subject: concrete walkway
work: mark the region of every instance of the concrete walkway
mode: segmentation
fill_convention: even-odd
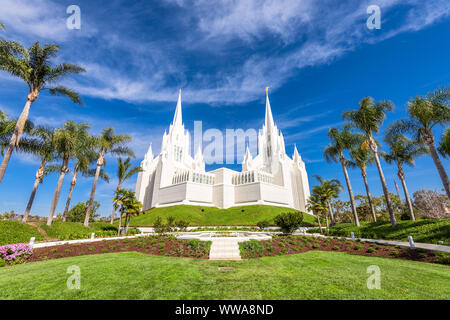
[[[241,260],[238,242],[240,241],[235,237],[222,237],[218,238],[212,238],[211,241],[212,241],[209,258],[211,260]]]
[[[417,243],[415,242],[414,244],[416,248],[425,249],[435,251],[439,251],[446,252],[450,253],[450,246],[425,243]],[[355,238],[360,240],[363,241],[384,244],[397,245],[405,247],[410,247],[410,243],[405,241],[387,240],[375,239]],[[326,238],[334,238],[331,236],[326,236],[318,234],[305,234],[307,235]],[[347,237],[344,239],[351,240],[352,240],[352,238]]]

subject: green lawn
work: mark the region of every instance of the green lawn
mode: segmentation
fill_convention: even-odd
[[[10,244],[15,243],[28,243],[31,237],[35,237],[36,241],[40,241],[44,239],[44,236],[35,228],[31,226],[21,222],[17,221],[9,221],[5,220],[0,222],[0,245]]]
[[[240,226],[256,225],[257,222],[264,220],[269,220],[272,225],[274,217],[283,212],[295,211],[292,209],[279,207],[260,205],[233,207],[226,209],[221,209],[213,207],[207,207],[184,205],[167,207],[154,208],[139,216],[131,219],[130,225],[135,226],[152,226],[157,216],[161,216],[165,220],[168,216],[172,216],[179,220],[184,220],[189,221],[191,226],[209,226],[213,225],[220,226]],[[304,220],[305,225],[316,226],[316,221],[315,217],[308,214],[304,214]]]
[[[351,255],[343,253],[311,251],[303,254],[224,262],[155,256],[132,252],[74,257],[19,265],[0,268],[0,299],[251,299],[450,299],[450,267],[425,263],[395,259]],[[381,270],[381,290],[369,290],[366,286],[368,275],[365,270],[371,265],[378,265]],[[81,271],[81,290],[67,290],[66,283],[68,277],[67,268],[73,265],[79,266]],[[218,266],[228,266],[235,267],[236,271],[219,271]]]
[[[345,236],[350,237],[352,230],[357,237],[382,239],[399,240],[407,241],[410,234],[416,242],[433,243],[438,243],[438,241],[442,241],[446,245],[450,245],[450,219],[421,219],[414,221],[398,221],[397,227],[393,227],[389,222],[379,222],[373,223],[365,222],[361,222],[361,227],[357,227],[350,223],[344,223],[338,224],[330,228],[330,234],[338,236]]]

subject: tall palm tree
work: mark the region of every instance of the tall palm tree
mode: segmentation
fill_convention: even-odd
[[[55,148],[58,155],[62,160],[60,168],[60,173],[53,199],[47,223],[50,227],[52,223],[54,213],[59,199],[63,181],[66,173],[69,171],[68,166],[71,159],[76,156],[80,149],[82,149],[90,141],[90,137],[88,131],[90,127],[87,123],[76,123],[72,121],[66,121],[62,128],[56,129],[54,134]]]
[[[450,128],[448,128],[443,132],[441,141],[439,147],[439,151],[444,158],[450,157]]]
[[[393,110],[394,106],[392,102],[387,100],[376,102],[370,97],[365,97],[359,102],[360,109],[344,112],[342,116],[343,118],[349,120],[352,126],[362,131],[366,138],[362,146],[364,148],[369,147],[373,154],[375,162],[376,163],[386,202],[392,226],[397,224],[392,204],[383,171],[381,165],[378,152],[378,146],[375,139],[374,134],[378,133],[380,128],[386,117],[386,112]]]
[[[381,153],[386,162],[390,164],[394,162],[397,164],[398,171],[397,174],[401,181],[405,196],[405,200],[410,214],[411,220],[415,220],[415,217],[411,200],[407,189],[403,167],[404,164],[411,166],[414,166],[415,158],[427,153],[427,149],[424,145],[419,142],[410,140],[406,136],[402,135],[395,135],[387,134],[385,137],[385,141],[389,147],[390,151],[389,153]]]
[[[338,179],[333,179],[327,180],[318,175],[313,175],[318,181],[321,184],[313,187],[313,193],[320,195],[326,203],[328,207],[328,211],[330,215],[331,221],[331,225],[335,225],[335,219],[331,204],[331,199],[338,197],[340,192],[343,188]]]
[[[88,142],[83,149],[79,151],[75,157],[76,161],[74,165],[73,173],[70,185],[69,193],[67,198],[62,220],[66,221],[67,214],[69,210],[71,200],[74,188],[77,182],[77,178],[79,173],[86,177],[94,177],[96,169],[90,169],[90,165],[94,163],[98,159],[98,154],[92,149]],[[101,169],[99,177],[109,183],[109,176],[104,169]]]
[[[39,184],[43,182],[43,179],[46,174],[56,171],[56,166],[47,166],[47,164],[55,158],[54,139],[53,141],[54,134],[54,130],[50,128],[46,127],[37,127],[33,132],[33,136],[38,138],[34,145],[34,154],[40,157],[40,166],[36,172],[34,185],[23,217],[22,222],[26,222],[30,213]],[[21,144],[22,146],[23,141],[19,143],[19,148]]]
[[[372,216],[373,221],[376,222],[376,214],[375,209],[367,180],[367,176],[366,169],[368,165],[374,162],[373,153],[367,148],[361,148],[361,145],[357,145],[351,149],[350,154],[351,160],[347,162],[349,167],[358,168],[361,170],[361,174],[363,179],[368,199],[369,206]]]
[[[437,126],[448,124],[450,120],[450,88],[443,89],[439,88],[432,92],[428,93],[425,97],[417,97],[409,101],[407,107],[407,113],[410,119],[402,119],[397,121],[390,130],[390,134],[410,133],[415,141],[423,141],[428,147],[432,158],[438,171],[448,197],[450,198],[450,181],[437,152],[435,145],[435,138],[432,130]]]
[[[313,192],[307,201],[307,206],[308,210],[311,210],[316,216],[318,223],[319,227],[319,231],[321,234],[321,230],[320,215],[327,210],[322,196],[319,194]]]
[[[129,135],[115,134],[113,127],[108,127],[102,130],[102,134],[98,137],[96,137],[95,142],[98,152],[99,156],[97,162],[97,167],[94,179],[89,202],[85,217],[84,226],[88,226],[89,222],[90,214],[92,210],[93,203],[97,184],[100,173],[101,168],[104,164],[104,159],[107,154],[118,155],[116,156],[124,155],[128,155],[134,158],[134,154],[132,150],[125,145],[132,140]]]
[[[354,196],[347,169],[347,165],[348,161],[345,157],[344,152],[345,150],[349,150],[353,147],[360,142],[360,135],[353,133],[348,125],[345,125],[342,130],[335,128],[331,128],[328,133],[331,142],[324,150],[324,156],[327,162],[336,162],[341,164],[346,182],[351,204],[352,212],[354,216],[356,226],[360,226],[356,208]]]
[[[118,184],[116,190],[117,191],[121,189],[121,185],[135,174],[143,170],[140,166],[136,166],[132,167],[133,165],[131,162],[131,158],[129,157],[124,161],[119,156],[118,161],[118,167],[117,172]],[[113,207],[111,218],[111,223],[112,225],[115,217],[115,208]]]
[[[29,49],[25,48],[20,44],[16,42],[0,39],[0,70],[6,71],[10,74],[23,80],[28,86],[29,92],[27,96],[27,101],[17,122],[14,132],[11,137],[8,148],[0,167],[0,183],[1,183],[14,148],[18,146],[31,105],[38,97],[43,90],[49,90],[50,94],[68,96],[74,103],[82,105],[82,101],[79,95],[73,90],[60,85],[52,86],[67,76],[73,74],[77,74],[85,71],[82,67],[72,64],[62,63],[52,67],[50,59],[55,57],[59,49],[57,45],[52,44],[41,47],[39,42],[34,43]]]

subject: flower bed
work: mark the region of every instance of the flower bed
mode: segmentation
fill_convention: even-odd
[[[420,249],[411,250],[410,248],[406,247],[372,243],[360,241],[354,241],[337,238],[317,238],[309,236],[273,236],[272,240],[262,241],[253,240],[239,244],[242,258],[252,258],[266,256],[274,256],[301,253],[313,250],[343,252],[353,254],[372,256],[396,258],[419,261],[444,264],[450,265],[450,255],[449,253]]]
[[[10,245],[0,246],[0,266],[17,264],[26,262],[32,255],[33,251],[29,244],[23,243],[15,244]]]
[[[210,250],[211,242],[201,241],[197,239],[189,240],[179,240],[172,236],[149,236],[130,239],[126,238],[122,239],[95,241],[87,243],[68,244],[41,248],[35,248],[22,262],[30,262],[69,257],[86,255],[118,252],[133,251],[149,254],[156,255],[179,257],[187,257],[201,259],[208,259]],[[6,264],[12,264],[7,262]]]

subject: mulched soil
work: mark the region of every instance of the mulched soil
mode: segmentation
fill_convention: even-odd
[[[249,246],[245,249],[241,249],[241,254],[242,258],[250,258],[266,256],[275,256],[302,253],[312,250],[341,252],[369,256],[385,257],[433,263],[437,263],[450,265],[450,254],[443,252],[437,252],[418,248],[414,250],[405,247],[367,242],[333,238],[316,238],[309,236],[294,236],[276,236],[271,240],[261,241],[261,245]]]
[[[68,244],[42,248],[34,248],[32,257],[29,257],[28,262],[32,262],[69,257],[97,254],[108,253],[132,251],[155,255],[181,257],[187,257],[201,259],[208,259],[209,255],[210,243],[204,242],[181,240],[168,236],[151,236],[147,237],[140,237],[132,239],[105,240],[86,243]]]

